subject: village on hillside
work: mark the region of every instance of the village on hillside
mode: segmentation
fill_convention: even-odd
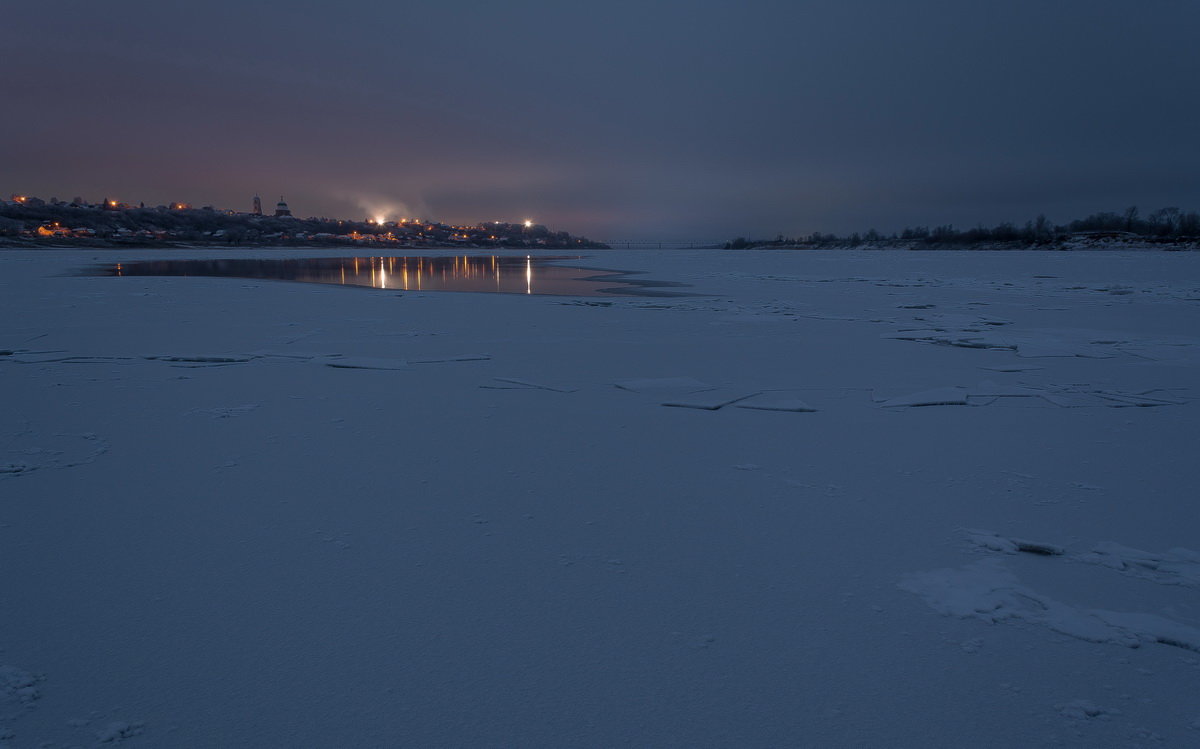
[[[197,208],[181,201],[152,207],[107,197],[95,202],[76,197],[69,201],[13,193],[8,200],[0,200],[0,247],[229,245],[254,246],[370,245],[399,248],[426,247],[546,249],[596,249],[606,245],[528,221],[516,222],[496,221],[461,227],[417,218],[390,220],[385,217],[352,220],[296,217],[282,196],[273,210],[264,212],[261,199],[255,195],[249,212],[219,209],[209,205]]]

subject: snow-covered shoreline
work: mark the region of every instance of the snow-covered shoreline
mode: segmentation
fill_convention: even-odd
[[[1200,254],[1167,252],[600,251],[572,263],[689,284],[689,297],[608,299],[382,291],[231,279],[77,277],[92,262],[161,257],[161,251],[8,251],[0,252],[0,362],[5,420],[0,439],[0,741],[15,746],[614,746],[1188,746],[1200,739],[1200,603],[1195,599],[1200,371]],[[281,249],[221,251],[235,257],[279,256]]]

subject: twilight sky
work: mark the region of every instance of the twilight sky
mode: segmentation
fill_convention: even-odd
[[[0,8],[0,192],[164,203],[176,200],[247,210],[255,192],[271,203],[282,193],[298,215],[361,217],[381,212],[463,223],[528,219],[597,239],[713,239],[927,225],[1021,222],[1043,211],[1055,222],[1130,205],[1200,209],[1200,44],[1200,4],[1194,0],[912,0],[572,2],[568,0],[215,0],[175,3],[158,0],[35,0]]]

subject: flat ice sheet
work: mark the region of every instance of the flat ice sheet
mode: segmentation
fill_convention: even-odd
[[[162,251],[3,251],[0,259],[0,457],[0,743],[21,747],[524,746],[1192,747],[1200,734],[1200,612],[1197,528],[1200,253],[605,251],[579,261],[688,283],[695,296],[589,304],[525,295],[423,295],[189,278],[82,278],[70,272],[95,261],[153,259]],[[276,257],[281,250],[233,250],[231,257]],[[383,370],[335,369],[333,361]]]

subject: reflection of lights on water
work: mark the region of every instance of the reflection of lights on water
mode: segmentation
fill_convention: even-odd
[[[533,295],[534,275],[538,281],[538,294],[569,294],[578,289],[581,295],[595,295],[600,291],[590,279],[579,278],[576,273],[587,275],[582,269],[540,265],[534,274],[532,254],[527,254],[522,267],[519,255],[501,256],[446,255],[434,257],[408,256],[366,256],[287,261],[268,261],[271,266],[279,265],[274,276],[264,260],[230,261],[235,264],[227,267],[223,261],[167,261],[156,263],[112,263],[107,272],[112,275],[204,275],[255,278],[278,278],[302,282],[338,284],[373,288],[377,290],[430,291],[465,291],[521,294],[521,280],[525,282],[525,295]],[[364,262],[370,265],[365,269],[361,267]]]

